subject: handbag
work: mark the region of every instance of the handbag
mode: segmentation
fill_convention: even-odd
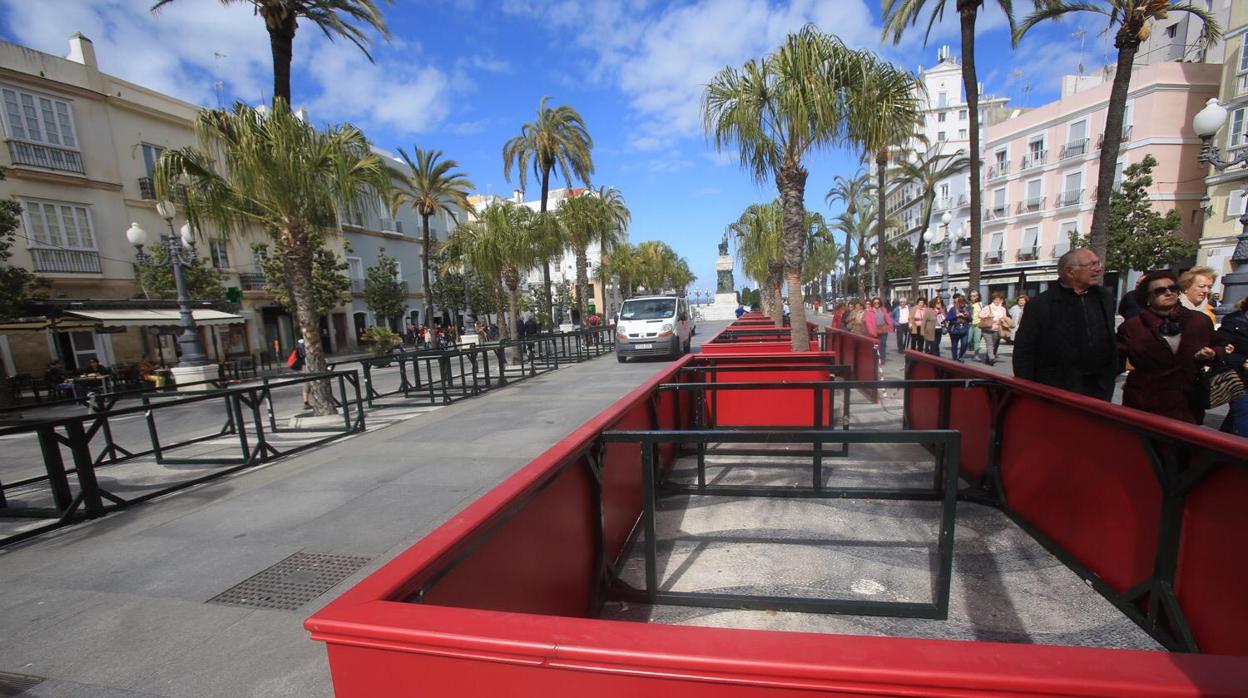
[[[1209,368],[1201,372],[1199,383],[1203,406],[1207,409],[1215,408],[1244,395],[1246,391],[1245,386],[1236,369],[1230,366]]]
[[[951,336],[956,337],[961,337],[966,335],[969,331],[969,327],[967,323],[959,321],[950,324],[948,331]]]
[[[982,330],[992,330],[993,324],[993,320],[991,314],[987,317],[981,317],[977,327]]]
[[[292,350],[288,357],[286,361],[286,365],[291,368],[295,366],[298,361],[298,350]]]

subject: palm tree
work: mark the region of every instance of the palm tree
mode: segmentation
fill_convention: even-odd
[[[800,284],[806,231],[804,198],[807,171],[802,162],[807,153],[842,141],[845,134],[846,101],[851,101],[869,55],[851,50],[836,37],[824,34],[810,24],[795,34],[790,34],[776,52],[759,60],[748,60],[739,71],[728,66],[716,74],[704,92],[702,110],[705,130],[713,136],[717,150],[736,144],[741,165],[760,183],[772,178],[780,194],[783,209],[785,266],[791,313],[793,351],[807,351],[810,345]]]
[[[380,192],[388,194],[390,169],[371,151],[364,134],[350,124],[320,132],[294,115],[283,100],[276,100],[268,115],[239,102],[230,110],[204,110],[197,116],[196,129],[201,146],[165,151],[156,168],[157,195],[163,198],[184,182],[188,193],[187,215],[193,228],[200,229],[205,221],[228,233],[254,224],[269,232],[283,258],[300,328],[307,350],[307,365],[312,372],[326,369],[312,284],[314,256],[325,236],[336,229],[340,218],[360,210]],[[317,382],[309,395],[317,415],[332,413],[328,382]]]
[[[777,324],[783,324],[781,289],[784,279],[784,235],[781,204],[777,201],[765,204],[752,204],[727,229],[736,241],[737,254],[745,274],[759,283],[763,311]]]
[[[1013,40],[1015,47],[1026,32],[1041,22],[1075,12],[1091,12],[1108,16],[1110,30],[1115,32],[1114,44],[1118,51],[1116,68],[1109,99],[1099,161],[1095,206],[1089,236],[1090,246],[1101,259],[1106,259],[1111,195],[1123,131],[1123,123],[1133,64],[1140,45],[1150,35],[1152,22],[1166,17],[1171,9],[1196,15],[1204,24],[1204,34],[1210,43],[1217,43],[1223,31],[1211,13],[1192,4],[1179,5],[1167,0],[1102,0],[1101,4],[1048,0],[1013,30]]]
[[[869,198],[861,201],[852,214],[847,211],[843,212],[836,217],[831,227],[843,232],[847,238],[844,248],[845,260],[845,271],[847,276],[854,264],[853,252],[864,258],[869,255],[867,240],[877,224],[876,201]],[[864,296],[868,290],[865,274],[865,265],[857,265],[857,292]]]
[[[610,251],[605,252],[597,273],[604,283],[612,278],[616,279],[622,298],[627,299],[631,296],[636,285],[636,280],[640,278],[639,270],[640,268],[639,255],[636,247],[628,243],[616,244]]]
[[[660,241],[644,241],[635,247],[636,278],[650,293],[658,293],[666,289],[670,289],[679,295],[684,295],[685,288],[696,278],[689,269],[687,261],[666,244]]]
[[[396,187],[391,196],[389,206],[392,217],[405,204],[410,204],[412,210],[422,218],[422,278],[424,293],[424,314],[426,321],[432,323],[434,313],[430,279],[430,255],[432,251],[429,221],[431,216],[442,210],[458,223],[456,210],[467,212],[472,210],[467,196],[475,187],[465,174],[456,170],[459,166],[455,159],[439,161],[443,154],[440,150],[425,150],[415,147],[413,160],[401,147],[398,151],[410,171],[397,179]]]
[[[834,201],[839,201],[845,204],[846,209],[849,213],[854,214],[859,201],[870,195],[875,185],[870,180],[869,174],[864,170],[860,169],[851,179],[838,175],[834,177],[834,184],[825,195],[825,203],[830,204]]]
[[[851,137],[864,150],[864,155],[874,158],[877,179],[874,190],[879,200],[877,206],[876,247],[880,250],[884,250],[886,179],[890,148],[899,147],[915,137],[921,120],[921,99],[924,87],[913,75],[886,62],[877,59],[867,66],[863,76],[862,84],[851,103],[849,128]],[[876,285],[881,296],[887,297],[887,283],[885,265],[878,264]]]
[[[808,211],[808,224],[810,231],[805,258],[803,283],[812,284],[816,290],[811,293],[821,299],[826,295],[826,278],[835,268],[840,250],[831,233],[831,228],[821,214]]]
[[[593,143],[583,119],[575,109],[569,106],[547,107],[548,96],[540,100],[536,121],[522,125],[520,135],[508,140],[503,147],[504,177],[509,182],[513,163],[517,170],[521,187],[526,186],[527,172],[531,163],[534,175],[541,179],[540,221],[546,231],[556,227],[546,217],[548,202],[549,182],[552,171],[570,187],[574,177],[588,187],[590,178],[594,171],[592,156]],[[553,302],[549,259],[543,259],[542,265],[548,317],[553,318]]]
[[[511,325],[505,317],[502,293],[503,273],[508,261],[504,256],[497,237],[492,237],[484,221],[478,219],[461,222],[439,246],[439,254],[444,263],[439,271],[446,272],[461,268],[471,268],[481,279],[488,282],[495,295],[495,306],[498,310],[498,314],[501,337],[505,339],[512,337]]]
[[[965,170],[969,165],[969,160],[961,150],[952,154],[943,154],[938,146],[913,157],[908,153],[891,171],[891,176],[898,178],[904,182],[916,185],[922,194],[922,201],[920,233],[915,248],[911,275],[910,298],[917,298],[919,291],[919,277],[923,255],[925,251],[925,242],[922,232],[927,230],[931,221],[937,189],[941,182]]]
[[[564,232],[564,238],[575,255],[577,292],[576,297],[578,317],[587,318],[588,278],[588,247],[596,242],[603,254],[619,241],[622,230],[627,226],[630,214],[618,190],[604,187],[597,191],[565,201],[556,214]]]
[[[346,38],[363,52],[369,60],[373,60],[366,47],[369,41],[366,32],[357,25],[361,23],[375,30],[388,41],[390,36],[380,9],[374,0],[219,0],[223,5],[246,4],[253,6],[255,14],[263,18],[269,35],[274,71],[274,98],[282,98],[287,104],[291,104],[290,69],[293,52],[293,42],[300,19],[307,20],[320,29],[331,41],[337,36]],[[154,12],[175,0],[159,0],[150,9]]]

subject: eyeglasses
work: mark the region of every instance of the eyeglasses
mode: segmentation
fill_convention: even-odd
[[[1180,293],[1181,290],[1179,285],[1172,285],[1161,287],[1151,289],[1151,293],[1156,296],[1160,296],[1167,293],[1176,294]]]
[[[1097,260],[1091,262],[1072,264],[1071,267],[1085,267],[1096,268],[1103,267],[1103,261]]]

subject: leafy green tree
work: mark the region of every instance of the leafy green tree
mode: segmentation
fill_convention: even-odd
[[[8,260],[13,256],[12,248],[15,243],[15,233],[20,224],[21,206],[15,199],[0,200],[0,319],[9,319],[23,317],[26,313],[28,302],[37,297],[49,286],[47,280],[36,276],[27,269],[11,265]],[[0,171],[0,180],[4,174]]]
[[[1197,7],[1193,3],[1179,4],[1166,0],[1101,0],[1097,3],[1046,0],[1037,4],[1036,11],[1024,19],[1012,34],[1015,46],[1031,28],[1047,20],[1055,20],[1073,12],[1090,12],[1103,15],[1109,19],[1109,30],[1114,31],[1114,45],[1118,50],[1116,67],[1108,104],[1100,152],[1096,202],[1088,238],[1090,247],[1109,264],[1113,252],[1109,251],[1111,234],[1110,229],[1114,174],[1120,151],[1125,113],[1134,61],[1141,43],[1148,39],[1155,23],[1166,18],[1171,10],[1190,13],[1203,22],[1205,38],[1212,44],[1221,38],[1221,28],[1210,11]]]
[[[141,289],[147,298],[173,299],[177,297],[176,285],[168,252],[167,244],[152,245],[150,253],[152,264],[140,267],[136,267]],[[202,256],[198,256],[193,264],[181,264],[188,295],[191,299],[219,301],[224,297],[223,273],[208,264],[208,260]]]
[[[588,187],[594,171],[592,156],[593,141],[580,114],[570,106],[547,107],[548,96],[540,99],[537,117],[534,122],[522,124],[520,135],[507,141],[503,146],[504,174],[506,180],[510,181],[512,166],[516,167],[521,187],[526,187],[527,172],[531,165],[533,173],[541,180],[540,228],[547,238],[559,230],[547,216],[550,173],[561,176],[570,188],[574,177]],[[549,257],[541,260],[543,270],[543,283],[548,301],[552,298]],[[547,305],[546,316],[553,316],[553,308]]]
[[[263,20],[269,36],[274,72],[274,97],[283,99],[289,105],[291,101],[290,70],[293,52],[293,43],[299,21],[303,20],[320,29],[331,41],[337,36],[345,38],[355,45],[372,61],[366,47],[369,40],[367,34],[356,23],[361,23],[370,27],[388,39],[389,35],[381,12],[374,0],[220,0],[222,5],[241,4],[250,5]],[[159,0],[150,8],[154,12],[175,0]]]
[[[783,225],[781,204],[777,200],[766,204],[751,204],[737,220],[728,226],[728,232],[734,239],[738,258],[746,275],[758,282],[762,310],[775,322],[782,323],[783,306],[781,295],[784,271]]]
[[[384,248],[379,248],[376,264],[367,267],[363,294],[366,305],[375,316],[384,322],[402,317],[406,309],[407,285],[399,277],[398,261],[393,257],[386,254]]]
[[[781,199],[783,218],[785,269],[790,301],[793,351],[806,351],[809,344],[801,286],[806,227],[805,187],[808,173],[802,161],[815,151],[835,145],[847,138],[852,106],[869,76],[884,65],[868,52],[851,50],[839,39],[810,25],[789,36],[775,52],[761,59],[747,61],[739,70],[727,66],[714,76],[704,93],[702,107],[704,127],[719,150],[735,144],[741,165],[759,182],[774,181]]]
[[[942,182],[968,168],[970,161],[960,151],[950,154],[943,153],[939,145],[922,153],[906,153],[892,171],[894,177],[917,186],[921,194],[922,202],[918,240],[912,258],[911,271],[893,276],[891,266],[886,264],[886,269],[893,278],[911,277],[909,298],[917,298],[919,294],[919,282],[926,245],[923,234],[930,227],[938,186]]]
[[[337,228],[340,219],[366,208],[380,193],[388,195],[392,172],[372,150],[362,132],[348,124],[321,132],[292,113],[285,101],[275,98],[272,109],[264,113],[238,102],[231,110],[204,110],[195,121],[201,146],[165,151],[156,167],[156,195],[166,198],[179,184],[185,184],[188,195],[187,215],[195,229],[207,222],[228,234],[254,225],[268,232],[282,261],[285,276],[307,351],[307,367],[312,371],[326,370],[312,272],[318,265],[318,251],[327,233]],[[315,381],[308,397],[316,415],[333,413],[329,381]]]
[[[347,274],[348,263],[329,250],[318,246],[314,255],[313,269],[311,282],[313,303],[318,316],[324,316],[343,303],[349,301],[350,278]],[[260,262],[265,284],[265,290],[279,305],[292,314],[297,312],[286,271],[285,260],[279,256],[269,254],[269,246],[262,243],[253,243],[252,248]]]
[[[400,178],[390,202],[391,211],[395,212],[407,202],[422,219],[422,272],[423,288],[432,290],[430,256],[434,253],[429,224],[430,217],[442,210],[457,221],[457,211],[467,212],[473,210],[467,198],[474,186],[463,173],[456,170],[459,166],[455,160],[440,161],[442,151],[414,148],[414,159],[409,157],[400,147],[399,152],[410,171]],[[425,294],[425,318],[434,318],[434,306],[431,294]]]
[[[1144,271],[1167,267],[1195,254],[1196,243],[1184,240],[1179,234],[1182,226],[1182,216],[1176,208],[1163,215],[1153,208],[1147,190],[1153,183],[1151,172],[1158,162],[1150,153],[1141,161],[1128,166],[1123,171],[1123,181],[1120,188],[1111,193],[1106,268],[1124,273],[1131,270]],[[1090,246],[1090,235],[1075,240],[1079,246]]]
[[[902,278],[913,273],[912,268],[913,260],[919,258],[914,247],[907,238],[885,243],[883,249],[884,269],[889,278]],[[912,281],[910,297],[914,298],[918,297],[917,283]]]
[[[588,284],[588,247],[596,242],[604,253],[618,243],[630,219],[630,214],[621,194],[615,188],[603,188],[565,201],[556,214],[564,231],[564,238],[574,253],[576,268],[576,288],[575,301],[580,318],[587,318]]]

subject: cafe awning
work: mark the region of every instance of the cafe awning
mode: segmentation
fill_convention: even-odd
[[[0,334],[42,333],[50,329],[57,331],[92,331],[100,327],[100,322],[90,319],[61,317],[54,319],[41,316],[37,317],[19,318],[0,322]]]
[[[89,321],[106,326],[128,326],[151,327],[178,326],[181,322],[179,311],[172,309],[102,309],[98,310],[81,310],[65,311],[64,316]],[[241,324],[246,321],[242,316],[226,312],[208,309],[193,309],[192,314],[197,325],[206,326]]]

